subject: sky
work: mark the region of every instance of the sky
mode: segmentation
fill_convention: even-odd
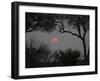
[[[42,44],[43,43],[47,44],[49,48],[51,51],[55,51],[60,49],[61,50],[65,50],[71,48],[73,49],[71,50],[76,50],[80,51],[83,56],[83,45],[80,39],[75,36],[72,35],[67,33],[62,33],[54,31],[52,32],[46,33],[48,32],[37,31],[34,31],[26,33],[26,37],[25,35],[26,39],[26,40],[29,44],[30,40],[34,40],[37,41],[38,45],[37,43],[37,46]],[[86,37],[86,41],[88,47],[89,44],[89,32],[87,32]],[[74,30],[76,29],[72,29],[66,28],[69,29],[71,32],[71,30],[75,32]]]

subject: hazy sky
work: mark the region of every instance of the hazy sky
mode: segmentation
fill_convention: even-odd
[[[47,44],[51,51],[60,50],[58,49],[65,50],[71,48],[74,50],[79,50],[83,56],[83,45],[80,39],[76,37],[71,35],[71,34],[66,33],[62,33],[54,31],[49,33],[38,31],[32,31],[34,32],[30,32],[26,33],[26,41],[28,42],[32,39],[38,41],[39,44],[38,45],[43,43]],[[89,43],[89,32],[87,32],[86,37],[86,42],[88,46]],[[72,29],[68,28],[66,29],[74,32],[76,33],[78,32],[74,30],[76,29]]]

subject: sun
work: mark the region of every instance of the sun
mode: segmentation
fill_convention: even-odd
[[[51,39],[51,43],[54,44],[58,44],[59,42],[59,38],[57,36],[53,36]]]

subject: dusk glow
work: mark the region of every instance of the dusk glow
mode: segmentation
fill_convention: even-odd
[[[55,36],[51,38],[51,43],[54,44],[58,44],[59,42],[59,38]]]

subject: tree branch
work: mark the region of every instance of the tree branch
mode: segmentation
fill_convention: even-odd
[[[84,32],[83,37],[84,40],[85,38],[86,32]]]
[[[81,35],[81,33],[80,26],[77,26],[78,31],[79,35],[80,37]]]
[[[77,37],[82,39],[82,37],[76,34],[71,32],[72,31],[65,31],[65,30],[61,33],[68,33]]]
[[[64,25],[62,21],[61,26],[58,25],[60,30],[59,32],[64,33],[68,33],[81,39],[82,39],[81,35],[80,34],[78,35],[74,33],[73,33],[70,31],[68,31],[64,30]]]
[[[85,23],[82,24],[82,25],[84,32],[86,32],[85,25]]]
[[[33,27],[30,29],[26,30],[26,32],[31,32],[35,29]]]

